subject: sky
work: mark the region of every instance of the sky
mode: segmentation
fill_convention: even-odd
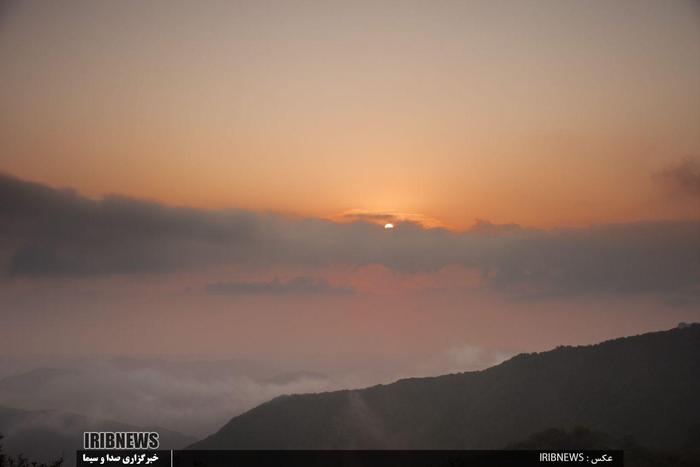
[[[351,1],[204,1],[37,2],[30,0],[0,2],[0,353],[8,355],[154,355],[253,359],[296,369],[366,374],[354,382],[482,368],[510,355],[667,328],[700,318],[700,3],[692,1]]]
[[[700,153],[700,7],[696,1],[615,1],[592,6],[589,1],[540,1],[380,2],[247,2],[71,1],[54,5],[31,1],[3,1],[0,46],[3,69],[1,137],[3,142],[2,169],[10,174],[60,187],[70,186],[90,196],[116,193],[192,207],[283,211],[312,217],[331,217],[353,209],[421,215],[452,228],[465,229],[477,218],[536,226],[583,226],[591,223],[686,217],[691,209],[658,203],[649,174]]]

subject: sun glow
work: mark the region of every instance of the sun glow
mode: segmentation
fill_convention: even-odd
[[[386,223],[384,226],[384,227],[386,230],[390,230],[394,228],[394,225],[391,223]]]

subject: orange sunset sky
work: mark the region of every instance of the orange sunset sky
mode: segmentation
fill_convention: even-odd
[[[39,2],[4,2],[0,12],[0,62],[2,66],[0,129],[0,169],[5,173],[57,187],[69,186],[92,197],[112,192],[191,207],[266,210],[329,218],[350,210],[413,214],[459,230],[479,219],[545,227],[698,216],[698,206],[675,198],[670,203],[652,176],[700,153],[700,8],[696,1],[618,1],[614,2],[543,1],[264,2],[74,2],[46,4]]]

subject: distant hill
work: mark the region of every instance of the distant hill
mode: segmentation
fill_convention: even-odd
[[[560,347],[548,352],[520,355],[487,370],[434,377],[409,379],[363,389],[278,397],[234,418],[215,434],[189,447],[193,449],[372,449],[376,448],[449,449],[491,449],[512,445],[553,427],[567,429],[580,426],[620,439],[628,439],[652,449],[679,450],[693,442],[700,426],[700,325],[691,325],[673,330],[617,339],[590,346]]]
[[[16,391],[29,392],[36,391],[56,380],[65,377],[77,374],[76,370],[49,368],[39,368],[23,373],[10,375],[0,379],[0,394]]]
[[[170,430],[157,427],[138,427],[118,422],[92,418],[81,415],[50,410],[36,411],[21,410],[0,406],[0,434],[4,436],[1,444],[4,452],[11,455],[23,454],[32,459],[43,462],[49,462],[63,456],[65,460],[64,466],[75,465],[75,451],[82,448],[82,432],[87,431],[157,431],[160,435],[160,444],[162,449],[179,449],[191,443],[196,439]]]

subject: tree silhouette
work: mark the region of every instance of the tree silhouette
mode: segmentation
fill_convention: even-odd
[[[63,465],[63,457],[49,463],[42,463],[34,461],[30,461],[21,454],[14,456],[9,456],[5,455],[2,449],[2,443],[3,435],[0,433],[0,467],[59,467]]]

